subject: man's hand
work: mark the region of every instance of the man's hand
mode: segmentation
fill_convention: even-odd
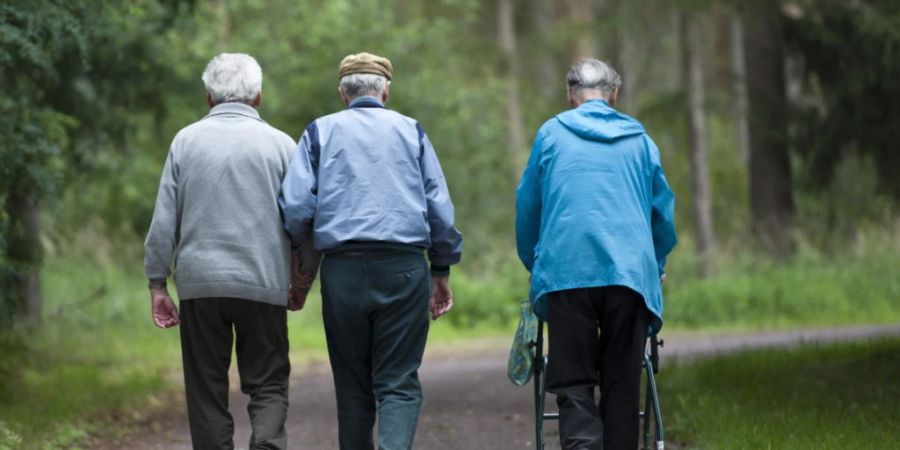
[[[292,274],[291,282],[291,286],[294,287],[309,290],[311,287],[315,278],[315,272],[306,272],[298,270]]]
[[[304,272],[299,270],[299,267],[292,275],[291,285],[288,300],[288,310],[295,311],[302,309],[305,305],[306,299],[315,278],[315,272]]]
[[[664,272],[660,277],[660,283],[661,285],[665,284],[666,279],[666,275]]]
[[[311,242],[307,241],[301,248],[291,250],[291,284],[289,292],[287,309],[291,311],[296,311],[302,309],[305,304],[307,296],[315,279],[321,257],[321,254],[313,248]]]
[[[155,325],[160,328],[170,328],[178,325],[180,322],[177,309],[166,288],[150,288],[151,302],[152,318]]]
[[[430,301],[430,310],[432,321],[436,319],[450,311],[453,305],[452,292],[449,283],[449,276],[432,276],[432,295]]]
[[[297,287],[291,286],[289,293],[287,308],[290,311],[296,311],[300,310],[304,307],[307,296],[309,292],[309,289],[304,289]]]

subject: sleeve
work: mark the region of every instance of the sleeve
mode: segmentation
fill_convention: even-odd
[[[462,234],[454,227],[454,209],[444,175],[435,151],[427,136],[420,125],[416,124],[419,135],[419,142],[421,155],[420,166],[427,205],[427,217],[430,229],[431,248],[427,251],[432,267],[432,273],[439,276],[449,274],[449,266],[457,263],[461,260],[462,244]]]
[[[515,214],[516,244],[519,258],[528,271],[532,271],[535,258],[535,248],[539,240],[540,233],[541,213],[542,205],[540,160],[544,145],[544,139],[543,132],[539,130],[533,143],[531,153],[516,191],[516,210]]]
[[[152,282],[163,285],[171,272],[175,248],[178,242],[180,233],[177,197],[177,170],[174,153],[175,144],[173,143],[166,160],[160,180],[155,207],[150,226],[145,241],[145,250],[144,265],[146,277]]]
[[[321,252],[314,248],[311,240],[308,240],[303,243],[299,249],[300,253],[299,270],[306,273],[315,273],[317,272],[321,262],[322,256]]]
[[[312,228],[317,202],[317,176],[319,149],[318,131],[315,122],[309,125],[299,141],[296,152],[292,158],[282,184],[282,191],[279,197],[279,205],[282,211],[285,229],[290,237],[294,248],[300,247],[303,243],[311,238]]]
[[[661,163],[659,151],[654,142],[647,137],[647,142],[650,153],[650,166],[652,181],[651,224],[655,254],[658,266],[659,275],[665,274],[666,257],[677,244],[677,237],[674,220],[674,195],[667,182]]]

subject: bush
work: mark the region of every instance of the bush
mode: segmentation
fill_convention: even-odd
[[[4,422],[0,421],[0,450],[12,450],[19,449],[22,443],[22,438],[8,428]]]
[[[718,276],[700,280],[693,276],[690,257],[681,260],[690,249],[681,248],[675,258],[666,290],[664,318],[668,327],[687,328],[717,327],[766,328],[806,325],[824,326],[859,323],[884,323],[900,320],[900,311],[896,306],[896,299],[900,297],[900,285],[894,272],[900,261],[900,242],[892,232],[871,231],[861,234],[855,246],[848,246],[833,256],[805,247],[790,261],[778,263],[751,254],[735,257],[721,266]]]
[[[451,284],[454,294],[454,308],[445,318],[456,327],[462,329],[473,328],[479,326],[506,327],[518,319],[520,301],[528,297],[528,274],[516,259],[514,263],[503,264],[496,274],[484,274],[480,277],[468,274],[463,270],[454,270],[451,276]]]

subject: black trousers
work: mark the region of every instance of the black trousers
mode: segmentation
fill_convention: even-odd
[[[567,290],[551,293],[549,299],[549,363],[547,369],[547,390],[556,395],[560,414],[560,438],[563,449],[618,450],[633,450],[638,448],[640,385],[642,358],[648,327],[649,313],[640,294],[623,286],[602,287]],[[597,385],[600,389],[600,400],[598,405],[595,395]]]
[[[200,298],[180,301],[181,340],[188,414],[193,448],[199,450],[234,450],[233,436],[234,426],[228,407],[229,382],[228,375],[233,345],[236,352],[242,392],[250,396],[248,411],[253,429],[249,449],[288,449],[285,423],[288,406],[289,367],[286,307],[233,298]]]

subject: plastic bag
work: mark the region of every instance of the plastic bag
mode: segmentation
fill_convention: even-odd
[[[508,361],[507,374],[510,381],[517,386],[521,386],[527,383],[533,375],[532,369],[535,355],[535,347],[538,329],[538,319],[532,311],[532,305],[530,300],[526,299],[521,302],[521,315],[509,355]]]

